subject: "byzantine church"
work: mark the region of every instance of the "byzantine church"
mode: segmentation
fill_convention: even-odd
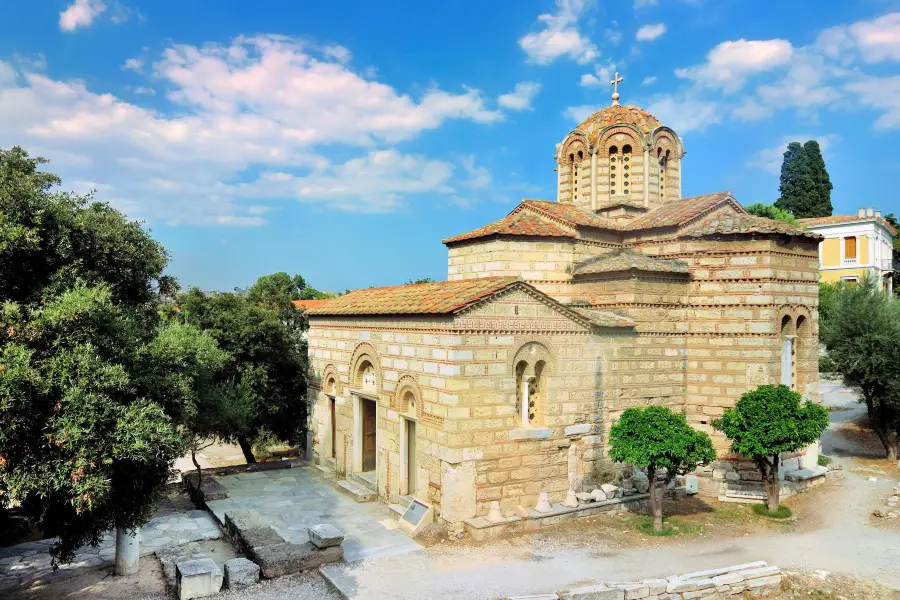
[[[710,424],[747,391],[759,385],[785,383],[810,398],[817,398],[818,234],[748,214],[727,190],[686,198],[681,196],[683,173],[691,167],[678,134],[638,106],[621,105],[617,89],[611,105],[591,115],[557,143],[554,156],[557,184],[556,200],[524,200],[507,215],[483,227],[443,240],[448,252],[447,281],[357,290],[308,310],[312,452],[318,465],[392,503],[412,496],[433,505],[437,519],[452,524],[486,514],[494,500],[505,510],[534,506],[542,491],[558,502],[570,491],[591,491],[609,473],[608,430],[625,408],[662,404],[684,414],[692,427],[709,432],[723,461],[730,459],[727,442]],[[815,447],[795,460],[815,460]]]

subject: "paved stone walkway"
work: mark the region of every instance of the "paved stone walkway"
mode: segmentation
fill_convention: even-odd
[[[224,512],[234,508],[255,509],[274,530],[289,542],[301,544],[308,541],[307,527],[315,524],[330,523],[344,531],[346,537],[343,543],[345,561],[350,562],[377,556],[386,556],[420,550],[421,546],[398,529],[388,529],[395,524],[394,514],[386,505],[378,501],[358,503],[338,491],[329,483],[313,472],[314,467],[307,467],[215,477],[229,492],[231,498],[209,502],[208,505],[220,522],[224,522]]]
[[[115,550],[115,533],[108,533],[97,548],[85,547],[77,552],[72,562],[61,565],[57,572],[52,569],[49,548],[53,543],[53,539],[25,543],[0,549],[0,592],[19,587],[28,587],[35,584],[76,575],[78,570],[88,567],[108,566],[114,564]],[[140,549],[142,555],[150,554],[159,549],[186,544],[194,541],[218,539],[223,535],[214,519],[205,511],[192,510],[185,512],[161,515],[154,518],[141,530]]]

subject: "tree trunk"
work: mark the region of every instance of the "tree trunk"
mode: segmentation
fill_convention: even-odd
[[[868,397],[865,397],[867,412],[872,429],[881,442],[885,450],[887,460],[895,463],[898,459],[898,444],[900,444],[900,439],[892,440],[890,431],[887,426],[887,416],[882,406],[875,406],[874,400]]]
[[[139,529],[130,534],[127,530],[117,527],[116,532],[115,566],[114,571],[116,575],[121,576],[133,575],[137,573],[139,569],[139,538],[140,536]]]
[[[655,470],[648,468],[648,477],[650,481],[650,506],[653,519],[653,530],[656,532],[663,532],[663,527],[662,497],[664,493],[660,490],[656,477]]]
[[[191,458],[197,472],[197,485],[196,490],[198,501],[199,503],[199,494],[201,490],[202,486],[202,472],[201,467],[199,463],[196,458],[196,449],[192,449],[191,454]]]
[[[780,483],[778,475],[778,457],[776,454],[773,458],[773,462],[768,471],[768,480],[769,488],[767,491],[767,498],[768,510],[771,512],[776,512],[779,506],[780,494]]]
[[[252,446],[248,439],[242,436],[238,438],[238,442],[243,453],[246,461],[249,464],[253,464],[257,462],[253,453]]]

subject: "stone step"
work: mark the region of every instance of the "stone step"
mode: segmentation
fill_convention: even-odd
[[[352,473],[350,476],[350,480],[357,484],[367,488],[377,494],[377,473],[373,471],[362,473]]]
[[[327,479],[333,479],[336,475],[333,467],[325,465],[320,464],[315,467],[319,475],[324,477]]]
[[[389,504],[388,506],[390,510],[394,513],[395,518],[400,518],[404,514],[407,509],[408,508],[400,504]]]
[[[356,501],[360,503],[369,502],[376,498],[377,494],[369,488],[358,484],[353,481],[345,480],[337,482],[337,488],[344,493],[348,495]]]
[[[412,501],[413,497],[410,495],[406,495],[408,496],[403,496],[399,497],[398,502],[398,504],[405,508],[407,508]]]

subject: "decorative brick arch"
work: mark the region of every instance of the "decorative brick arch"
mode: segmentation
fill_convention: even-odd
[[[548,337],[541,336],[524,336],[515,338],[518,345],[517,350],[507,362],[507,373],[514,376],[517,364],[523,359],[523,352],[527,351],[529,346],[533,345],[538,347],[535,357],[539,354],[546,364],[547,374],[551,375],[555,373],[556,354]],[[535,362],[540,359],[535,358]]]
[[[569,154],[575,153],[580,150],[584,152],[585,159],[589,156],[590,146],[590,142],[587,135],[580,131],[574,131],[567,135],[558,147],[557,162],[562,163],[567,162]]]
[[[383,381],[380,358],[375,348],[372,344],[365,342],[360,342],[355,348],[352,354],[350,362],[349,384],[352,389],[358,390],[362,390],[362,380],[360,372],[360,366],[365,362],[371,364],[375,371],[376,377],[376,392],[381,393]]]
[[[621,151],[622,147],[626,145],[632,146],[632,152],[636,155],[642,154],[646,146],[643,140],[643,135],[634,127],[626,125],[616,125],[605,130],[599,135],[596,147],[596,151],[599,158],[608,158],[610,146],[615,146]],[[620,135],[625,136],[620,139],[615,139]]]
[[[683,157],[684,153],[683,145],[680,139],[673,130],[664,126],[662,126],[655,129],[651,136],[651,147],[654,148],[662,147],[666,150],[671,150],[671,160],[679,160]]]
[[[399,379],[394,393],[391,400],[391,409],[401,413],[408,413],[410,410],[408,399],[410,392],[413,398],[416,419],[421,420],[423,409],[422,393],[417,380],[413,375],[407,374],[403,374]]]
[[[342,395],[342,384],[336,368],[334,364],[328,364],[324,370],[321,379],[321,390],[327,394],[337,396]],[[334,385],[333,389],[329,390],[330,384],[332,381]]]

